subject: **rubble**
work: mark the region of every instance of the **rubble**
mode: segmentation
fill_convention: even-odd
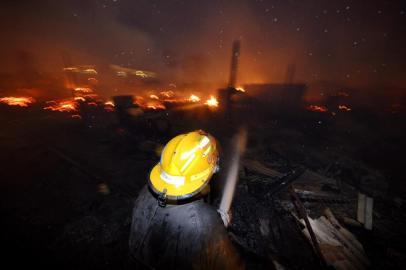
[[[3,170],[5,186],[1,203],[17,210],[5,212],[5,218],[10,223],[4,232],[12,232],[5,242],[14,242],[12,235],[20,235],[16,250],[24,246],[41,261],[49,260],[44,254],[53,254],[50,264],[55,266],[66,265],[67,269],[84,267],[104,269],[116,268],[131,269],[132,263],[127,253],[130,215],[133,201],[146,182],[149,171],[158,159],[163,144],[171,137],[184,130],[202,128],[217,136],[223,148],[223,163],[227,158],[227,144],[236,129],[219,114],[206,108],[195,108],[193,112],[174,109],[139,112],[120,115],[103,109],[104,103],[100,107],[81,104],[80,109],[81,119],[72,119],[69,114],[44,111],[40,104],[23,107],[2,106],[0,117],[5,126],[0,133],[1,162],[7,170]],[[311,244],[304,235],[305,223],[298,221],[296,209],[289,192],[291,186],[302,204],[320,247],[325,263],[339,269],[350,265],[360,269],[371,265],[381,268],[400,269],[404,261],[402,239],[406,217],[404,213],[404,199],[401,194],[391,197],[388,188],[390,184],[384,172],[370,166],[351,151],[353,142],[336,130],[338,123],[331,122],[331,126],[314,128],[313,116],[300,122],[274,113],[260,119],[261,125],[249,119],[255,115],[247,113],[244,108],[232,114],[247,128],[248,144],[238,172],[239,179],[231,209],[231,222],[228,229],[229,234],[249,269],[277,268],[294,269],[319,269],[322,265]],[[374,198],[372,231],[366,230],[357,219],[358,192]],[[355,260],[347,250],[356,250]],[[213,200],[214,207],[219,202],[218,197]],[[212,183],[217,184],[222,179],[214,179]],[[341,135],[330,136],[333,131]],[[326,208],[330,209],[334,216],[330,215]]]

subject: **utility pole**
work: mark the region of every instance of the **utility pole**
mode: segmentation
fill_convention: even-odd
[[[230,76],[229,80],[228,87],[233,88],[235,88],[236,84],[237,75],[238,67],[238,62],[240,54],[240,40],[235,40],[233,43],[232,52],[231,65],[230,72]]]

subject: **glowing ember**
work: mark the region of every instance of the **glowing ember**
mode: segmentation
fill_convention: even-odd
[[[27,106],[36,101],[31,97],[2,97],[4,98],[0,98],[0,103],[2,103],[12,106],[28,107]]]
[[[246,92],[244,88],[242,87],[236,87],[235,89],[238,91],[242,92]]]
[[[145,107],[149,109],[157,110],[158,109],[166,109],[164,105],[159,103],[147,103]]]
[[[319,105],[310,105],[305,108],[311,111],[318,112],[326,112],[328,111],[327,107]]]
[[[341,110],[346,111],[351,111],[351,108],[345,105],[340,105],[337,107]]]
[[[153,99],[159,100],[159,97],[156,95],[153,94],[149,96],[152,100]]]
[[[209,99],[204,103],[210,107],[218,107],[218,103],[217,99],[213,96],[210,96],[210,99]]]
[[[200,100],[201,99],[197,96],[193,94],[189,97],[189,99],[188,100],[192,102],[199,102]]]
[[[79,71],[78,68],[74,67],[67,67],[63,68],[63,71],[72,72],[78,72]]]
[[[57,111],[62,112],[72,112],[77,111],[78,103],[72,100],[61,100],[57,101],[51,101],[47,102],[48,106],[44,107],[45,110]]]

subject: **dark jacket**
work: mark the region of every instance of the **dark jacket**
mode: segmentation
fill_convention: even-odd
[[[157,200],[150,192],[147,187],[144,187],[135,202],[133,213],[130,237],[130,250],[131,254],[136,260],[147,268],[154,269],[241,269],[242,267],[236,252],[229,239],[220,217],[216,211],[202,200],[199,200],[180,205],[171,205],[169,204],[164,207],[159,206]]]

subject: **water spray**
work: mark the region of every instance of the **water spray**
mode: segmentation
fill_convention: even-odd
[[[220,205],[218,210],[225,226],[227,228],[231,221],[231,217],[229,212],[231,207],[232,202],[238,178],[238,173],[240,164],[240,160],[245,150],[247,138],[247,132],[245,128],[241,128],[237,134],[233,137],[232,141],[231,156],[231,160],[228,168],[227,169],[225,183],[221,200]]]

